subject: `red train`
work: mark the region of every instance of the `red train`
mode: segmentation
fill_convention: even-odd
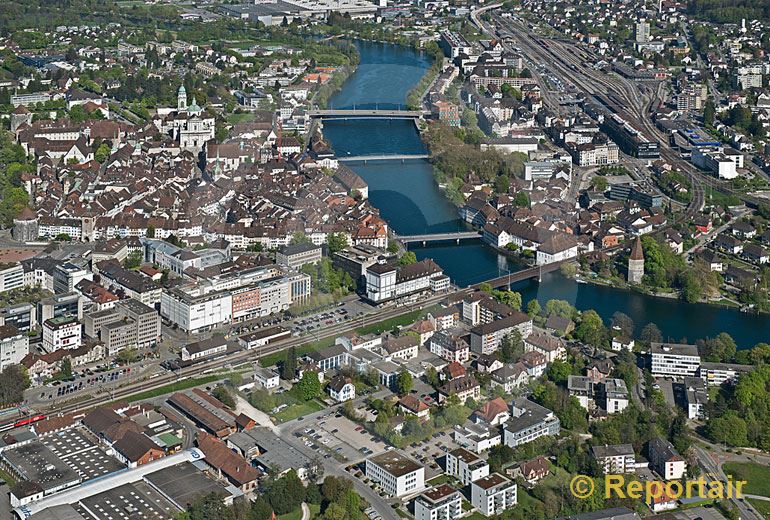
[[[30,416],[19,419],[14,422],[3,424],[5,425],[0,426],[0,431],[5,431],[14,428],[23,426],[27,426],[36,422],[46,419],[46,415],[42,414],[36,414]]]
[[[17,420],[14,424],[14,428],[15,427],[25,426],[45,419],[46,416],[42,414],[37,414],[21,419]]]

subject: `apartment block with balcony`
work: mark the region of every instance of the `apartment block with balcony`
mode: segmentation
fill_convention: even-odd
[[[459,491],[446,484],[442,484],[429,490],[418,496],[414,503],[415,513],[415,520],[454,520],[459,518],[463,515],[462,504],[462,496]]]
[[[489,475],[489,464],[477,455],[463,448],[458,448],[451,451],[446,454],[446,473],[458,479],[465,485]]]
[[[516,505],[517,501],[517,487],[516,483],[504,477],[498,473],[493,473],[488,476],[471,483],[471,502],[474,507],[480,513],[485,516],[499,515],[508,509]]]

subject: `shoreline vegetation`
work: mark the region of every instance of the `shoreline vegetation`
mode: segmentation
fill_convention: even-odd
[[[512,178],[518,178],[523,175],[525,155],[520,153],[504,154],[492,149],[482,150],[480,145],[484,135],[478,127],[475,115],[471,109],[465,109],[462,114],[462,127],[452,127],[440,122],[433,121],[418,125],[418,131],[428,151],[434,181],[445,197],[458,208],[466,202],[461,189],[470,180],[480,181],[489,185],[497,192],[508,192]],[[708,279],[706,283],[696,284],[691,280],[682,280],[682,287],[669,286],[670,291],[665,291],[666,287],[632,286],[599,273],[586,276],[587,271],[584,267],[582,274],[578,271],[561,274],[576,281],[611,287],[619,290],[632,291],[648,296],[738,309],[742,312],[761,315],[768,312],[758,308],[747,310],[746,306],[722,295],[706,294],[714,284]],[[434,62],[408,94],[413,100],[417,95],[420,103],[422,94],[434,80],[434,75],[439,74],[443,63],[443,55],[437,45],[435,49],[426,50],[434,53]],[[484,245],[525,265],[527,259],[510,250]],[[355,70],[355,66],[346,68],[344,78],[335,82],[334,92],[338,92]],[[513,202],[517,206],[528,207],[530,202],[524,193],[522,197],[516,197]],[[386,44],[404,45],[393,41],[379,41]],[[681,276],[674,276],[672,282],[678,281]],[[411,109],[415,103],[409,103]],[[366,38],[355,38],[362,41]]]
[[[406,98],[406,105],[411,110],[419,110],[422,106],[423,101],[429,88],[440,74],[443,68],[444,60],[444,56],[443,52],[435,42],[428,42],[422,50],[432,56],[433,62],[431,66],[409,92]]]

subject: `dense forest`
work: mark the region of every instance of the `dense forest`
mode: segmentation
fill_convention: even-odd
[[[766,0],[689,0],[688,7],[688,12],[693,15],[716,23],[740,23],[742,19],[751,20],[757,19],[770,20],[770,3]]]

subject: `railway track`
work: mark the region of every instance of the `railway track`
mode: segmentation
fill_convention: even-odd
[[[264,357],[287,349],[293,346],[297,347],[310,342],[331,338],[361,327],[360,317],[349,322],[332,325],[324,329],[316,336],[293,337],[259,349],[239,351],[228,356],[206,361],[149,379],[122,387],[110,392],[88,396],[87,398],[58,405],[48,406],[35,406],[36,411],[52,416],[84,411],[107,402],[119,400],[190,378],[202,375],[204,371],[221,368],[228,364],[235,364],[246,361],[256,361]],[[416,309],[413,305],[403,307],[396,307],[367,315],[364,317],[377,323],[410,313]],[[420,302],[420,309],[432,306],[448,296],[448,294],[438,294]],[[455,294],[470,292],[472,288],[456,289]]]

